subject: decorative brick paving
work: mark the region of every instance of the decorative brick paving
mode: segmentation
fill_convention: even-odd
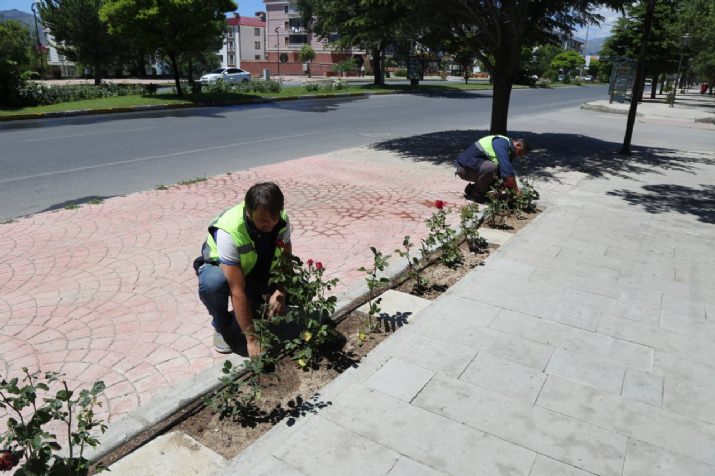
[[[64,372],[72,385],[90,386],[95,380],[103,380],[107,386],[100,416],[111,421],[147,402],[160,390],[187,379],[225,359],[212,350],[210,318],[198,298],[192,261],[198,254],[208,223],[215,214],[242,200],[247,188],[256,181],[274,180],[282,187],[293,226],[294,251],[301,257],[323,261],[331,277],[341,278],[337,292],[357,283],[363,276],[356,268],[371,263],[370,245],[388,253],[398,247],[407,233],[417,242],[427,232],[423,222],[434,211],[433,200],[442,199],[451,204],[464,204],[461,195],[464,182],[454,177],[451,168],[401,160],[389,153],[360,148],[251,169],[194,184],[110,199],[99,205],[86,205],[76,209],[42,213],[0,227],[0,373],[19,377],[21,367]]]

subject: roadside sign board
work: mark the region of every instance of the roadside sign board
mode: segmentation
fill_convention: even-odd
[[[633,60],[627,59],[614,63],[610,80],[609,89],[610,103],[614,102],[622,103],[627,102],[630,98],[635,77],[637,63]]]
[[[419,57],[415,56],[410,56],[408,60],[407,67],[407,79],[414,80],[422,80],[422,64]]]

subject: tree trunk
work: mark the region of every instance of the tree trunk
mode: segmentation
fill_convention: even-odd
[[[666,81],[666,77],[665,73],[664,73],[662,78],[661,78],[659,94],[663,95],[663,91],[665,86]]]
[[[493,96],[490,130],[490,134],[507,134],[507,127],[510,98],[512,87],[518,67],[520,49],[514,47],[510,54],[502,54],[501,57],[506,61],[500,61],[495,64],[490,74],[493,81]]]
[[[656,92],[660,73],[656,72],[653,76],[652,84],[651,89],[651,96],[650,94],[651,99],[656,99]]]
[[[101,71],[101,63],[98,61],[96,61],[93,66],[94,66],[94,84],[96,85],[100,85],[101,83],[102,78]]]
[[[469,84],[468,81],[469,81],[470,73],[469,66],[464,65],[464,76],[465,84]]]
[[[373,61],[372,61],[374,77],[374,84],[377,85],[384,86],[385,82],[384,81],[385,78],[384,73],[384,48],[381,42],[374,51],[373,54]]]
[[[180,82],[179,65],[175,54],[168,54],[171,63],[174,74],[175,84],[178,97],[183,95]]]
[[[193,63],[192,58],[189,58],[188,63],[188,81],[190,85],[192,85],[194,81],[193,78]]]

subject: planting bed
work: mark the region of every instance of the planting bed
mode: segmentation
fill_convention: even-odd
[[[146,432],[103,458],[102,463],[110,464],[137,448],[149,439],[169,430],[181,430],[225,458],[233,458],[276,424],[292,425],[296,419],[309,413],[315,413],[332,403],[321,399],[320,389],[350,367],[357,366],[363,357],[402,325],[410,325],[408,320],[397,325],[381,321],[378,329],[368,334],[362,345],[357,337],[366,316],[354,310],[336,324],[337,338],[331,343],[324,346],[321,358],[312,368],[300,369],[290,357],[283,357],[273,372],[260,376],[261,397],[250,412],[240,418],[222,417],[200,402],[196,402],[178,413],[160,429]],[[487,256],[499,246],[491,244],[480,253],[471,253],[466,243],[462,241],[460,248],[464,261],[460,267],[450,268],[440,263],[437,256],[431,256],[432,263],[421,272],[430,284],[419,297],[434,299],[474,268],[483,264]],[[511,232],[516,232],[527,224],[537,215],[538,211],[519,218],[512,216],[506,219],[498,228]],[[414,281],[397,278],[387,286],[410,294],[414,288]]]

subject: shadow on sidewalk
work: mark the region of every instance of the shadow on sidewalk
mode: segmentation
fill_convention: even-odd
[[[701,184],[702,188],[698,188],[669,184],[658,184],[656,185],[647,185],[643,187],[644,192],[638,192],[622,189],[608,192],[608,195],[620,197],[632,205],[640,205],[649,213],[656,214],[673,211],[683,214],[695,215],[700,222],[711,224],[715,224],[715,186],[711,185]]]
[[[673,149],[632,146],[632,155],[626,156],[618,154],[622,144],[602,140],[583,135],[560,133],[539,133],[512,131],[509,136],[516,138],[521,137],[526,138],[532,149],[526,161],[516,161],[515,167],[520,174],[528,174],[543,180],[558,180],[557,172],[572,171],[584,173],[594,178],[607,178],[611,176],[630,178],[635,174],[656,173],[662,174],[666,171],[690,172],[696,164],[709,163],[705,156],[685,156],[679,151]],[[390,151],[410,160],[431,162],[438,164],[452,164],[456,157],[473,142],[490,133],[485,130],[452,130],[388,140],[376,143],[370,146],[377,150]]]
[[[712,158],[707,154],[689,153],[673,149],[632,146],[632,155],[626,156],[618,154],[622,144],[576,134],[554,133],[537,133],[514,131],[509,136],[526,138],[533,149],[526,160],[517,160],[514,165],[518,175],[529,175],[542,181],[559,181],[558,174],[565,171],[581,172],[593,178],[606,178],[616,177],[639,182],[638,175],[655,174],[663,175],[673,171],[695,175],[699,164],[713,164]],[[609,195],[620,197],[633,206],[640,205],[649,213],[661,213],[669,211],[694,215],[700,222],[715,223],[715,186],[705,185],[699,188],[668,184],[643,186],[644,193],[625,189],[608,192]],[[484,130],[452,130],[384,141],[371,145],[373,149],[393,152],[409,160],[430,162],[438,164],[452,164],[456,157],[473,142],[489,132]]]

